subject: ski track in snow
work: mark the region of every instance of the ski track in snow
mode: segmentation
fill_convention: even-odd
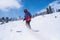
[[[55,13],[42,16],[38,16],[34,18],[32,18],[31,25],[32,29],[37,30],[39,30],[39,32],[35,32],[30,30],[26,27],[25,22],[21,21],[23,20],[17,21],[6,23],[2,25],[0,25],[0,40],[60,40],[60,13],[58,12],[59,13]],[[22,31],[20,32],[15,32],[17,31]],[[57,18],[54,17],[57,16]]]

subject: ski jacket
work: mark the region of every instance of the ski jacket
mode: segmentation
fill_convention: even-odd
[[[30,13],[28,11],[25,15],[25,16],[24,20],[29,21],[31,21],[31,17],[32,17]]]

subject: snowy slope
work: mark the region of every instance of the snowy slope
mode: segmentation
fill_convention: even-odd
[[[39,30],[39,32],[34,32],[28,29],[25,24],[25,20],[24,23],[22,20],[18,21],[11,22],[1,25],[0,26],[0,40],[60,40],[60,13],[58,12],[59,13],[55,13],[42,16],[38,16],[34,18],[32,18],[31,25],[32,29],[37,30]],[[15,32],[19,30],[20,30],[22,32]]]

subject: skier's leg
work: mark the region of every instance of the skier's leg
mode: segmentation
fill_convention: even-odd
[[[31,29],[30,21],[28,21],[28,27]]]
[[[31,21],[26,21],[27,28],[28,26],[29,28],[30,29],[31,29],[30,22]]]

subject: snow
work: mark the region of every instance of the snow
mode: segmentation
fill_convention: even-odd
[[[0,40],[60,40],[60,13],[58,11],[57,13],[49,14],[42,16],[38,16],[34,18],[32,18],[31,25],[32,29],[37,30],[39,30],[39,32],[35,32],[28,29],[25,24],[25,21],[21,20],[12,22],[6,23],[2,25],[0,25]],[[17,31],[22,31],[20,32],[15,32]]]

